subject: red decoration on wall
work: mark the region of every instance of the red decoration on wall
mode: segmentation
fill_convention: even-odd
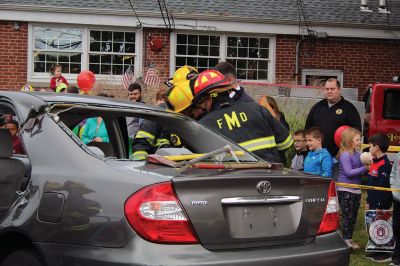
[[[152,38],[150,41],[150,46],[151,50],[156,51],[161,51],[163,47],[163,45],[162,41],[158,38]]]

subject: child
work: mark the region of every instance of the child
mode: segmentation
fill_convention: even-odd
[[[323,133],[319,127],[312,127],[306,131],[306,139],[309,152],[304,162],[304,172],[305,172],[326,177],[331,177],[332,171],[333,160],[330,154],[326,148],[322,148],[323,137]]]
[[[13,146],[13,154],[25,154],[24,149],[20,140],[17,134],[18,134],[19,130],[19,125],[17,121],[13,120],[10,120],[5,124],[5,128],[9,129],[12,138]]]
[[[373,158],[373,163],[369,171],[368,176],[368,186],[384,187],[389,188],[390,186],[390,182],[389,178],[391,171],[391,165],[386,153],[388,149],[389,145],[389,140],[386,134],[378,133],[373,135],[369,138],[369,142],[370,152]],[[391,208],[392,198],[391,192],[374,190],[367,190],[367,209],[376,210],[374,209],[387,210]]]
[[[292,169],[297,170],[303,171],[304,167],[304,160],[306,157],[308,153],[307,143],[306,140],[305,132],[304,128],[299,130],[295,131],[293,135],[294,145],[295,151],[296,149],[296,154],[292,160],[291,167]]]
[[[62,66],[58,64],[54,65],[53,65],[50,70],[52,75],[52,77],[50,81],[50,89],[54,91],[56,91],[57,86],[62,83],[66,84],[67,86],[69,85],[66,79],[61,75],[62,73]]]
[[[390,265],[395,266],[400,266],[400,192],[392,192],[393,198],[393,211],[392,220],[393,234],[396,244],[392,256],[392,261]],[[396,157],[394,162],[390,176],[390,182],[391,188],[400,189],[400,151]]]
[[[373,158],[373,163],[368,173],[368,185],[370,186],[390,188],[390,181],[391,165],[386,153],[389,146],[389,139],[384,133],[376,133],[369,138],[369,142],[370,152]],[[390,210],[392,203],[392,193],[387,191],[367,190],[367,200],[366,209],[375,210]],[[380,262],[387,261],[390,257],[390,253],[371,252],[365,256],[374,261]]]
[[[339,169],[338,182],[353,184],[361,184],[361,174],[366,172],[367,168],[362,164],[360,160],[361,136],[361,132],[353,128],[348,128],[343,132],[340,145],[340,148],[337,156],[339,160]],[[342,221],[342,232],[343,238],[348,246],[353,249],[358,249],[359,245],[352,240],[352,237],[354,230],[361,199],[361,190],[356,188],[350,188],[337,186],[339,204],[342,211],[341,215]]]

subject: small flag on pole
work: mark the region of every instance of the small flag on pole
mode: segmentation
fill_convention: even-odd
[[[150,66],[147,71],[146,74],[144,81],[144,85],[145,84],[148,86],[158,87],[160,83],[160,79],[158,75],[157,70],[152,66]]]
[[[133,71],[132,65],[131,64],[125,72],[122,78],[122,83],[125,90],[128,90],[129,85],[133,83],[135,80],[134,72]]]

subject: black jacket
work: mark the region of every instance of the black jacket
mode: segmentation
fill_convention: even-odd
[[[390,177],[392,166],[386,154],[382,158],[373,159],[373,163],[368,173],[368,185],[370,186],[390,188]],[[388,191],[371,190],[367,190],[367,201],[370,209],[390,209],[392,204],[392,192]]]
[[[322,100],[314,105],[311,109],[306,121],[305,128],[306,130],[314,126],[317,126],[321,128],[324,134],[323,147],[326,147],[332,156],[335,157],[339,149],[336,145],[334,141],[334,134],[337,128],[341,126],[346,125],[357,129],[361,131],[361,121],[360,116],[357,110],[352,103],[346,100],[342,97],[340,101],[329,108],[328,103],[326,99]]]
[[[171,134],[166,130],[158,124],[150,120],[144,120],[140,127],[133,141],[132,146],[132,152],[133,150],[132,158],[137,160],[141,160],[145,159],[146,155],[155,153],[157,149],[163,146],[166,147],[171,146]],[[167,104],[162,104],[159,106],[165,108]]]
[[[266,108],[254,102],[236,101],[224,97],[223,101],[214,99],[213,106],[218,105],[222,108],[216,108],[200,120],[200,123],[220,132],[220,133],[236,142],[241,146],[246,149],[253,152],[265,160],[272,162],[281,162],[278,151],[283,151],[289,148],[293,143],[292,138],[288,131],[278,120],[274,118]]]

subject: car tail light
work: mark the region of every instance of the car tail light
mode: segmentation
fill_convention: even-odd
[[[336,231],[339,225],[339,207],[335,184],[334,181],[331,181],[328,192],[328,200],[325,212],[323,217],[317,234],[319,235],[328,233],[334,231]]]
[[[159,243],[169,243],[173,244],[182,243],[190,244],[199,242],[194,233],[192,226],[189,220],[186,216],[176,195],[173,189],[172,183],[167,183],[160,183],[143,188],[129,197],[125,204],[125,215],[129,223],[136,232],[143,238],[149,241]]]

